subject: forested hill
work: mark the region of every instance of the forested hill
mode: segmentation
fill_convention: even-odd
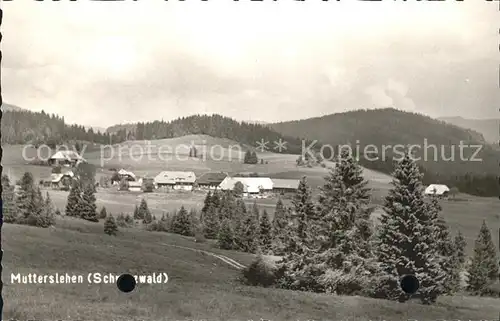
[[[225,138],[233,140],[239,143],[257,147],[257,141],[263,140],[269,142],[267,146],[271,151],[278,152],[278,150],[272,149],[276,146],[273,142],[281,140],[286,142],[284,153],[300,154],[302,147],[302,141],[294,136],[283,135],[266,126],[237,121],[231,118],[218,115],[194,115],[192,116],[179,118],[169,122],[161,121],[157,121],[142,123],[120,125],[116,125],[108,128],[107,132],[110,133],[125,129],[134,133],[136,140],[150,140],[177,137],[187,135],[205,134],[214,137]]]
[[[114,134],[95,132],[91,129],[87,129],[83,126],[77,125],[69,125],[65,123],[64,118],[54,114],[48,114],[43,111],[39,112],[33,112],[21,109],[3,108],[4,110],[2,117],[1,130],[1,144],[43,144],[63,144],[69,141],[87,141],[97,143],[106,144],[110,142],[117,143],[124,141],[127,134],[124,130],[118,131]]]
[[[420,114],[405,112],[391,108],[372,110],[359,110],[296,121],[268,124],[269,127],[283,134],[306,138],[335,146],[339,144],[351,143],[355,146],[359,145],[362,154],[364,146],[374,145],[378,151],[379,159],[373,160],[362,157],[360,161],[362,165],[368,168],[388,173],[392,172],[393,167],[392,160],[394,155],[390,146],[413,144],[421,146],[420,152],[417,148],[417,155],[425,159],[420,162],[421,167],[427,172],[424,179],[427,183],[439,182],[458,187],[463,191],[473,194],[480,195],[496,196],[500,195],[500,189],[496,178],[499,168],[500,153],[494,149],[492,145],[488,144],[480,133],[440,121]],[[459,146],[461,142],[465,145],[482,145],[481,151],[472,158],[477,148],[471,147],[465,147],[461,158]],[[381,153],[385,145],[387,149],[383,161]],[[452,149],[455,154],[453,160],[448,160],[452,155]],[[427,145],[427,158],[424,152]],[[481,159],[481,161],[472,161],[472,159]],[[436,150],[431,146],[436,146]]]

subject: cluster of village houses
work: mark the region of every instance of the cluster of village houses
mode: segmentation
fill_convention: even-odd
[[[135,192],[142,192],[148,182],[152,184],[157,191],[171,191],[178,190],[182,191],[205,190],[233,190],[238,181],[243,185],[243,196],[260,198],[261,197],[265,198],[273,194],[284,194],[293,193],[298,189],[299,183],[299,179],[278,179],[266,177],[232,177],[224,172],[209,172],[197,177],[195,173],[191,171],[163,171],[154,177],[150,177],[138,178],[133,172],[122,169],[117,172],[119,180],[125,180],[128,182],[127,186],[128,191]],[[65,152],[59,151],[49,160],[49,164],[58,164],[67,167],[71,167],[85,160],[76,153],[69,151]],[[450,190],[446,185],[438,184],[431,184],[425,189],[424,194],[430,195],[447,196]],[[73,179],[74,173],[70,170],[56,174],[52,174],[51,181],[52,188],[60,188],[64,178]],[[113,184],[120,184],[116,180]]]
[[[122,169],[117,172],[120,181],[127,180],[127,191],[136,192],[143,192],[145,189],[145,185],[149,182],[153,184],[155,190],[160,191],[172,191],[177,190],[182,191],[205,190],[233,190],[238,181],[243,185],[243,195],[249,197],[266,197],[272,194],[282,194],[293,193],[297,190],[299,183],[299,179],[277,179],[266,177],[232,177],[224,172],[211,172],[205,173],[197,177],[195,173],[191,171],[163,171],[154,177],[148,177],[138,178],[133,172]],[[63,167],[73,167],[79,162],[83,160],[78,154],[70,151],[66,152],[61,151],[53,155],[48,163],[52,165],[59,165]],[[62,170],[61,173],[53,173],[51,177],[51,186],[57,189],[62,187],[64,179],[73,179],[74,175],[73,170]],[[113,184],[118,185],[119,181],[115,181]]]

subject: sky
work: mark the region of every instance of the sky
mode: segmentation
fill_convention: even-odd
[[[500,11],[497,3],[479,0],[419,2],[402,1],[363,2],[354,0],[328,1],[310,0],[302,2],[287,0],[253,2],[246,0],[177,1],[95,2],[90,1],[60,2],[20,0],[0,3],[4,11],[2,27],[2,93],[4,102],[35,111],[43,110],[63,116],[68,123],[105,127],[121,123],[170,119],[200,113],[216,113],[242,120],[274,122],[308,118],[350,110],[392,107],[437,117],[458,116],[469,118],[498,118],[500,105],[499,75]]]

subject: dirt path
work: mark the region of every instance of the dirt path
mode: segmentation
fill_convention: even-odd
[[[238,270],[242,270],[246,267],[242,264],[226,256],[207,251],[193,248],[175,245],[168,244],[164,243],[160,243],[161,245],[173,247],[197,252],[210,256],[214,257],[225,263]]]

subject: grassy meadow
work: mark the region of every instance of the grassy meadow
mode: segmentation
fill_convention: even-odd
[[[4,273],[4,318],[58,320],[203,320],[257,320],[261,318],[275,320],[423,320],[456,319],[464,320],[497,319],[500,300],[494,299],[458,296],[440,298],[435,306],[425,306],[413,301],[404,304],[358,297],[341,297],[243,286],[236,281],[240,272],[216,258],[203,253],[169,246],[175,245],[222,254],[248,266],[254,255],[216,249],[212,243],[195,243],[192,238],[157,232],[148,232],[137,228],[121,229],[118,236],[113,237],[103,234],[103,222],[93,223],[67,218],[58,218],[56,227],[46,229],[7,224],[3,225]],[[97,166],[97,181],[101,175],[111,176],[111,168],[125,168],[139,175],[156,176],[161,170],[191,170],[198,175],[210,171],[224,171],[232,174],[240,172],[257,172],[275,178],[299,178],[305,175],[316,193],[329,169],[319,167],[304,168],[296,166],[297,155],[278,154],[267,152],[258,154],[267,164],[248,165],[242,163],[243,155],[234,148],[235,142],[204,136],[191,136],[153,141],[150,156],[129,149],[132,145],[147,146],[149,142],[129,142],[113,147],[118,150],[122,146],[122,153],[108,151],[103,160],[98,146],[89,147],[82,156]],[[114,284],[34,285],[10,284],[10,273],[62,273],[85,274],[90,272],[146,274],[156,272],[167,272],[170,278],[167,285],[140,285],[132,294],[121,293]],[[483,219],[487,221],[497,245],[500,225],[500,202],[495,198],[484,198],[460,195],[456,199],[444,200],[442,213],[454,234],[460,228],[467,241],[470,254]],[[114,188],[98,188],[96,195],[98,210],[104,205],[110,214],[132,213],[135,205],[145,198],[152,213],[158,217],[183,205],[187,208],[201,209],[205,195],[199,192],[146,193],[120,192]],[[2,165],[12,181],[19,179],[26,170],[32,172],[36,181],[50,178],[51,168],[46,166],[29,165],[22,153],[23,146],[4,146]],[[380,204],[390,185],[390,176],[366,169],[364,173],[373,191],[373,204]],[[64,212],[68,192],[45,189],[49,193],[55,206]],[[212,150],[211,157],[205,159],[185,158],[190,150],[181,146],[193,142],[200,152]],[[272,215],[277,199],[258,199],[257,203]],[[30,157],[36,154],[35,148],[26,148],[25,155]]]
[[[419,320],[459,319],[466,320],[497,319],[500,300],[496,299],[456,296],[440,298],[435,306],[424,306],[415,301],[401,303],[357,297],[344,297],[242,286],[237,281],[240,272],[211,256],[170,246],[177,245],[220,253],[232,258],[243,264],[248,264],[254,255],[217,250],[209,243],[203,244],[195,243],[191,238],[163,233],[148,232],[135,229],[122,229],[117,237],[108,236],[102,233],[103,223],[93,223],[60,217],[55,228],[45,229],[7,224],[3,226],[4,270],[4,319],[88,320],[258,320],[262,318],[272,320]],[[134,291],[128,294],[120,292],[114,284],[55,284],[29,285],[11,284],[10,273],[35,273],[42,274],[67,273],[86,276],[90,272],[121,274],[119,273],[143,274],[166,272],[170,276],[167,284],[138,285]]]

